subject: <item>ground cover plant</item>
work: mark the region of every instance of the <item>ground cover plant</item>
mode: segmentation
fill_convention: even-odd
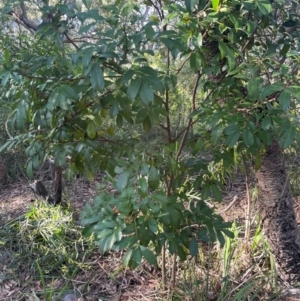
[[[15,152],[25,148],[27,176],[32,178],[43,162],[50,158],[54,160],[55,170],[65,170],[69,179],[83,174],[92,182],[100,171],[102,188],[98,187],[92,204],[88,202],[81,212],[83,235],[98,246],[100,254],[122,254],[122,268],[136,270],[146,263],[158,268],[162,291],[172,291],[177,285],[179,265],[198,256],[202,245],[209,246],[207,257],[218,244],[226,250],[237,238],[232,227],[232,220],[224,219],[217,203],[224,201],[225,192],[237,171],[242,171],[247,203],[245,217],[245,253],[251,253],[251,226],[262,227],[268,242],[263,244],[274,255],[279,279],[292,286],[299,282],[300,240],[284,154],[298,147],[298,100],[300,96],[298,71],[299,51],[298,38],[299,6],[297,1],[187,1],[85,1],[71,3],[46,1],[8,1],[3,3],[0,48],[2,52],[1,63],[2,106],[11,108],[4,124],[6,138],[0,149]],[[250,290],[264,285],[262,277],[233,290],[235,297],[226,291],[227,263],[224,263],[222,279],[217,298],[257,298]],[[251,220],[252,193],[251,188],[255,176],[257,196],[257,222]],[[60,191],[62,183],[54,172],[53,180],[61,184],[54,187],[53,195]],[[209,298],[208,293],[211,282],[206,280],[204,298]],[[173,259],[169,270],[167,261],[169,255]],[[267,281],[274,291],[276,281]],[[43,273],[42,267],[37,263],[39,274]],[[274,261],[270,261],[274,276]],[[222,255],[231,257],[230,252]]]
[[[66,296],[76,296],[77,300],[252,300],[275,300],[279,293],[279,287],[275,275],[274,261],[258,223],[254,223],[251,232],[252,241],[248,251],[245,250],[244,231],[244,226],[233,225],[232,231],[234,235],[233,239],[227,238],[223,250],[219,245],[202,243],[199,248],[199,253],[185,263],[181,261],[178,267],[176,287],[164,291],[161,279],[161,271],[146,264],[134,271],[122,268],[122,252],[111,252],[101,255],[95,245],[81,235],[81,228],[73,217],[70,208],[53,207],[39,202],[31,204],[30,209],[24,214],[2,225],[0,229],[1,247],[1,296],[0,300],[54,300],[61,300]],[[172,256],[167,254],[167,275],[171,274]]]

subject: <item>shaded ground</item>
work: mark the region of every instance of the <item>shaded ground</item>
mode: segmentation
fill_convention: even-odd
[[[120,270],[120,264],[123,253],[121,252],[109,253],[104,256],[100,256],[96,249],[93,254],[90,254],[85,263],[88,267],[77,274],[71,283],[74,288],[65,301],[100,300],[110,300],[114,301],[123,300],[158,300],[160,295],[163,300],[167,300],[167,296],[161,296],[160,273],[149,266],[145,265],[137,271]],[[31,201],[35,197],[28,185],[30,183],[21,182],[10,184],[0,195],[0,227],[9,221],[16,219],[28,211]],[[243,220],[247,203],[245,189],[245,185],[243,177],[239,177],[233,183],[229,183],[227,190],[224,194],[224,200],[217,210],[221,212],[225,220]],[[98,183],[101,183],[101,176],[93,184],[83,179],[78,179],[73,183],[66,186],[64,194],[64,200],[71,200],[70,204],[76,220],[78,220],[79,214],[84,205],[93,199],[96,194]],[[1,277],[4,275],[5,271],[9,271],[9,254],[1,254],[0,265],[0,301],[33,300],[39,300],[37,299],[25,298],[17,299],[18,294],[24,293],[24,286],[20,285],[20,281],[26,283],[30,275],[24,275],[24,279],[18,279],[1,282]],[[300,295],[297,291],[293,296],[289,295],[279,300],[300,300]],[[31,284],[36,291],[44,292],[40,281],[36,281]],[[66,281],[62,279],[56,279],[52,286],[59,287],[63,286]],[[176,300],[190,300],[189,297],[183,295]],[[298,215],[300,218],[300,207],[297,203],[295,207]],[[51,181],[44,183],[51,186]],[[83,290],[85,295],[80,295]],[[210,300],[215,300],[214,296]],[[113,270],[116,274],[114,277]],[[98,299],[100,295],[102,299]],[[76,299],[74,299],[76,293]]]
[[[94,252],[88,254],[84,263],[85,267],[70,282],[74,288],[64,301],[81,301],[85,300],[89,301],[108,300],[116,301],[121,300],[151,300],[151,295],[156,296],[160,289],[159,280],[155,278],[155,274],[152,267],[145,265],[138,271],[120,270],[121,259],[124,254],[121,252],[107,253],[102,257],[96,248]],[[39,300],[34,298],[30,295],[19,298],[22,294],[24,296],[30,287],[36,292],[40,292],[42,297],[44,288],[40,280],[33,280],[33,276],[29,274],[28,269],[23,271],[20,267],[17,275],[10,267],[10,262],[15,262],[14,255],[1,248],[1,240],[0,242],[0,301]],[[28,183],[20,182],[11,184],[4,190],[0,193],[0,227],[22,217],[24,213],[28,212],[29,208],[36,197],[29,187]],[[75,219],[79,223],[79,215],[84,205],[92,200],[96,194],[97,186],[101,181],[100,175],[93,184],[83,179],[78,179],[73,183],[68,183],[64,190],[64,201],[70,201],[71,210]],[[51,286],[58,288],[63,288],[67,280],[61,279],[55,279]],[[51,181],[43,181],[48,189],[51,185]],[[36,279],[40,279],[37,275]]]

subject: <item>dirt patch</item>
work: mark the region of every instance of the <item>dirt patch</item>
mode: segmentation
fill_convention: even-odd
[[[26,182],[21,183],[17,183],[11,184],[2,191],[0,193],[0,226],[6,222],[14,219],[25,213],[28,209],[30,205],[30,200],[35,196],[31,192]]]

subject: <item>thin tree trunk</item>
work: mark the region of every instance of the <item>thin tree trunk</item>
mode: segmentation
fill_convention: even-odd
[[[258,183],[259,194],[258,203],[262,217],[263,229],[276,260],[278,274],[282,279],[292,285],[300,281],[300,246],[299,233],[297,227],[296,217],[293,205],[293,197],[291,191],[281,150],[278,142],[274,141],[267,149],[266,152],[262,157],[262,164],[256,175]]]
[[[0,191],[2,191],[2,189],[6,186],[8,181],[6,168],[3,160],[1,156],[0,159]]]

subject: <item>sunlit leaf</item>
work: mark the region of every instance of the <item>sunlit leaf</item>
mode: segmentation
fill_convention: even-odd
[[[91,139],[95,138],[96,134],[96,127],[94,122],[92,121],[90,121],[87,126],[87,133],[88,135]]]
[[[265,0],[257,0],[256,2],[258,7],[262,14],[266,15],[270,13],[272,9],[272,6],[269,1]]]
[[[212,0],[212,6],[214,11],[217,11],[219,6],[220,0]]]

